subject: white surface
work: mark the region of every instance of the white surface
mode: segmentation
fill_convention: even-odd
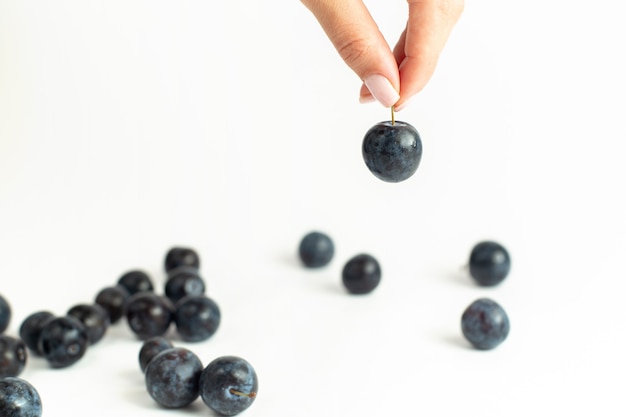
[[[197,248],[210,295],[222,307],[223,323],[212,340],[188,346],[206,363],[224,353],[246,357],[258,371],[261,391],[246,416],[431,416],[624,415],[620,379],[626,373],[623,299],[626,234],[624,193],[625,81],[623,6],[617,1],[468,2],[431,83],[398,118],[416,125],[422,136],[425,154],[416,176],[401,184],[383,184],[366,170],[360,154],[361,137],[371,125],[390,116],[379,104],[358,105],[359,80],[340,60],[311,14],[298,1],[32,1],[0,0],[0,292],[12,303],[15,315],[8,332],[15,335],[23,317],[41,308],[62,314],[74,304],[88,301],[128,269],[141,268],[151,273],[159,289],[163,287],[162,257],[173,244]],[[45,417],[82,413],[144,417],[185,413],[159,409],[145,391],[137,359],[140,343],[121,322],[73,368],[51,371],[42,360],[32,358],[22,376],[33,383],[42,395]],[[474,352],[461,337],[459,321],[462,310],[479,296],[491,296],[508,310],[512,327],[509,339],[493,352]],[[488,237],[507,245],[514,260],[510,277],[497,289],[477,289],[461,269],[473,244]],[[368,297],[349,297],[339,284],[343,262],[360,251],[376,255],[384,269],[382,285]],[[301,269],[295,256],[299,239],[312,228],[329,232],[337,246],[336,258],[328,268],[314,272]],[[385,35],[394,43],[405,20],[405,2],[368,1]],[[186,415],[211,415],[199,400]]]

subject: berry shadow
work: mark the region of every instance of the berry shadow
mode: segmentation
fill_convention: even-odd
[[[467,287],[476,288],[476,283],[472,278],[469,273],[469,265],[463,265],[456,269],[451,270],[447,270],[444,274],[448,281],[456,285],[461,285]]]
[[[474,350],[472,346],[462,336],[458,334],[449,334],[441,336],[441,340],[448,345],[457,348],[461,348],[467,350]]]

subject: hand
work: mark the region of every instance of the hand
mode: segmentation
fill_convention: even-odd
[[[366,7],[361,0],[301,0],[313,13],[345,62],[363,81],[360,93],[360,102],[378,101],[386,107],[395,106],[395,110],[401,110],[407,103],[409,99],[422,90],[433,74],[440,54],[443,49],[451,31],[461,15],[464,5],[463,0],[408,0],[409,14],[406,27],[392,52]]]

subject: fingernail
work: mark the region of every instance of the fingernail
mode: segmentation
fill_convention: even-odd
[[[364,96],[360,96],[359,98],[359,102],[363,104],[374,102],[377,100],[371,95],[366,95]]]
[[[364,82],[368,89],[376,100],[386,107],[391,107],[398,101],[400,97],[398,92],[394,88],[387,78],[379,74],[375,74],[365,78]]]

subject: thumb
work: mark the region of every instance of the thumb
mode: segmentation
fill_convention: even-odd
[[[366,7],[361,0],[301,0],[315,16],[343,60],[361,79],[373,97],[386,107],[391,107],[399,100],[400,80],[397,63],[392,52]],[[366,95],[361,90],[361,96]]]

